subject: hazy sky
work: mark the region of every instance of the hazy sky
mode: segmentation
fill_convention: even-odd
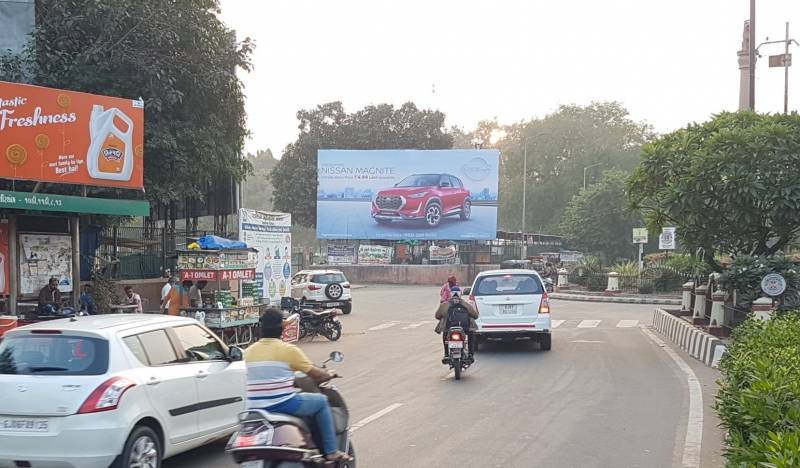
[[[350,112],[369,104],[387,102],[398,105],[407,101],[445,111],[448,124],[473,128],[479,120],[496,118],[504,124],[550,113],[560,104],[584,104],[594,100],[620,100],[637,120],[646,120],[662,133],[695,121],[701,121],[721,110],[737,109],[739,78],[736,51],[740,48],[743,23],[749,12],[749,0],[395,0],[222,0],[223,19],[242,38],[249,36],[255,40],[254,71],[241,76],[246,86],[248,122],[252,136],[245,146],[249,152],[270,148],[277,157],[297,135],[296,110],[339,99]],[[800,0],[758,0],[757,39],[783,39],[786,21],[794,23],[792,36],[800,40]],[[783,68],[768,69],[766,55],[782,53],[782,45],[765,46],[757,72],[756,107],[760,112],[783,110]],[[790,69],[790,109],[800,108],[800,68]],[[800,64],[800,47],[794,47],[795,65]]]

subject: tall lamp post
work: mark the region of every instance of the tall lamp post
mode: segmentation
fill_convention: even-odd
[[[583,168],[583,189],[585,190],[587,187],[587,170],[593,167],[596,167],[601,165],[604,163],[596,163],[591,165],[590,165]]]

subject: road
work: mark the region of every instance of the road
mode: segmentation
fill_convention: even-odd
[[[442,350],[439,336],[434,334],[432,316],[438,289],[428,287],[372,286],[354,291],[354,314],[343,318],[345,334],[339,342],[316,341],[300,345],[318,363],[332,350],[342,350],[346,359],[336,367],[344,377],[338,383],[353,413],[353,422],[370,421],[353,433],[360,466],[385,468],[402,467],[654,467],[691,466],[714,467],[724,465],[719,455],[721,436],[711,408],[717,373],[676,350],[700,382],[704,419],[692,418],[694,440],[702,434],[702,448],[685,443],[690,404],[698,405],[695,394],[691,402],[685,371],[640,328],[650,324],[653,306],[553,301],[554,338],[552,351],[544,352],[529,343],[489,344],[460,382],[439,362]],[[166,461],[165,468],[219,468],[235,466],[216,444]],[[692,458],[692,449],[703,461]]]

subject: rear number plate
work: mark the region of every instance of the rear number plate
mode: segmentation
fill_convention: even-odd
[[[240,468],[264,468],[264,461],[262,460],[257,460],[255,461],[243,461],[240,466]]]
[[[342,305],[342,303],[338,302],[333,302],[325,304],[327,305],[325,306],[329,307],[338,307]]]
[[[11,432],[47,432],[49,429],[49,420],[45,419],[19,418],[10,418],[0,417],[0,431]]]
[[[501,307],[501,311],[500,311],[502,315],[511,315],[516,314],[516,306],[514,305],[504,305]]]
[[[459,341],[450,341],[449,343],[449,347],[452,348],[463,348],[464,345],[463,342]]]

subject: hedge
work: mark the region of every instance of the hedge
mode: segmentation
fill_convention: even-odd
[[[767,467],[784,468],[800,466],[800,315],[796,312],[785,312],[766,322],[751,318],[735,330],[732,342],[720,366],[723,375],[715,407],[727,432],[725,456],[729,467]]]

